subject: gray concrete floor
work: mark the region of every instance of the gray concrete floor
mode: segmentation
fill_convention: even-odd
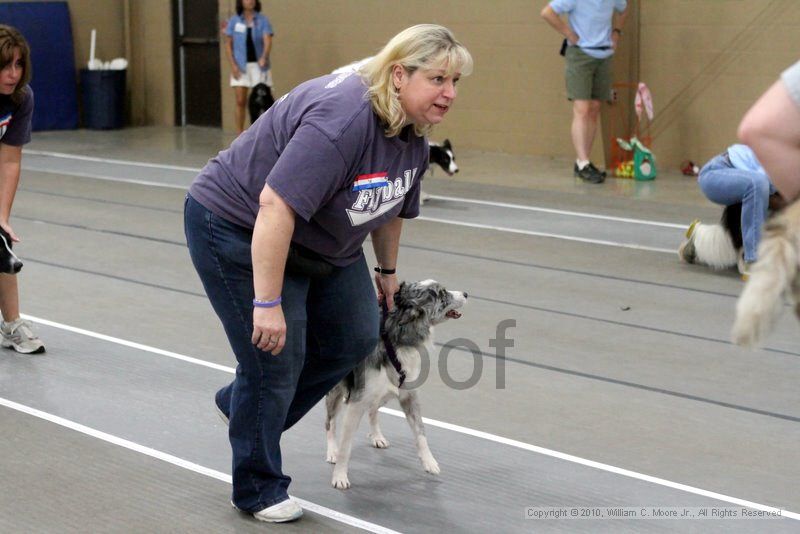
[[[678,484],[799,513],[797,449],[800,415],[797,321],[787,312],[764,349],[750,352],[730,345],[728,335],[741,282],[734,272],[719,273],[681,264],[674,253],[686,224],[696,216],[713,221],[720,211],[701,197],[692,179],[668,172],[650,183],[611,179],[599,187],[582,184],[570,177],[571,162],[460,150],[455,139],[461,173],[452,179],[439,172],[425,179],[425,189],[434,196],[420,219],[405,225],[399,271],[405,279],[435,278],[472,296],[463,317],[437,329],[438,346],[459,338],[471,339],[482,351],[476,360],[467,350],[453,350],[446,361],[450,378],[464,382],[482,364],[477,384],[467,389],[454,389],[435,363],[421,393],[431,446],[443,469],[439,478],[421,472],[405,424],[389,413],[382,416],[392,448],[378,452],[359,442],[352,461],[351,492],[330,489],[319,407],[285,437],[286,462],[296,497],[372,524],[367,530],[540,531],[798,531],[797,520],[524,520],[526,507],[738,507],[727,498],[683,490]],[[46,355],[0,354],[0,419],[6,432],[0,442],[0,528],[5,531],[225,532],[286,528],[256,524],[227,507],[230,455],[225,430],[214,415],[210,397],[236,363],[189,261],[182,232],[182,199],[194,171],[232,139],[219,131],[199,128],[141,128],[107,132],[39,132],[26,150],[12,224],[24,240],[16,247],[25,264],[20,279],[23,307],[49,347]],[[355,530],[322,509],[287,527],[291,531]],[[676,483],[664,485],[558,457],[535,446]],[[516,322],[508,332],[515,342],[502,360],[490,341],[505,318]],[[160,460],[146,451],[156,451],[210,470],[211,474]],[[65,329],[64,325],[154,348],[162,352]],[[475,431],[454,431],[439,421]],[[141,162],[147,166],[86,158]],[[173,352],[199,361],[175,360]]]

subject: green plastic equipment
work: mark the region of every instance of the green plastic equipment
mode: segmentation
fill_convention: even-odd
[[[655,161],[655,157],[651,151],[636,137],[632,137],[629,142],[617,137],[617,142],[624,150],[633,152],[634,172],[634,179],[640,181],[645,181],[654,180],[657,175],[657,170]]]

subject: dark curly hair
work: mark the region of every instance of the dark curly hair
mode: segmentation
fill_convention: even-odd
[[[31,78],[31,72],[30,49],[28,43],[22,35],[16,28],[6,25],[0,24],[0,70],[4,69],[14,58],[14,52],[18,50],[19,52],[23,70],[22,76],[14,91],[11,95],[11,100],[16,104],[21,104],[26,90],[25,88]]]
[[[244,10],[243,5],[243,1],[241,0],[236,0],[236,11],[237,15],[241,16]],[[256,0],[254,9],[257,13],[261,11],[261,2],[260,0]]]

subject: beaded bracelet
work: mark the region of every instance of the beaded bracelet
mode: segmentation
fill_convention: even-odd
[[[274,300],[265,300],[253,299],[253,306],[260,308],[270,308],[278,306],[282,300],[280,295]]]
[[[396,269],[384,269],[378,266],[374,267],[374,271],[382,275],[391,275],[396,273]]]

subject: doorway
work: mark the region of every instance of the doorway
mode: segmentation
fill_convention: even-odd
[[[220,54],[219,0],[172,0],[173,20],[175,79],[176,124],[180,126],[192,125],[221,127]]]

